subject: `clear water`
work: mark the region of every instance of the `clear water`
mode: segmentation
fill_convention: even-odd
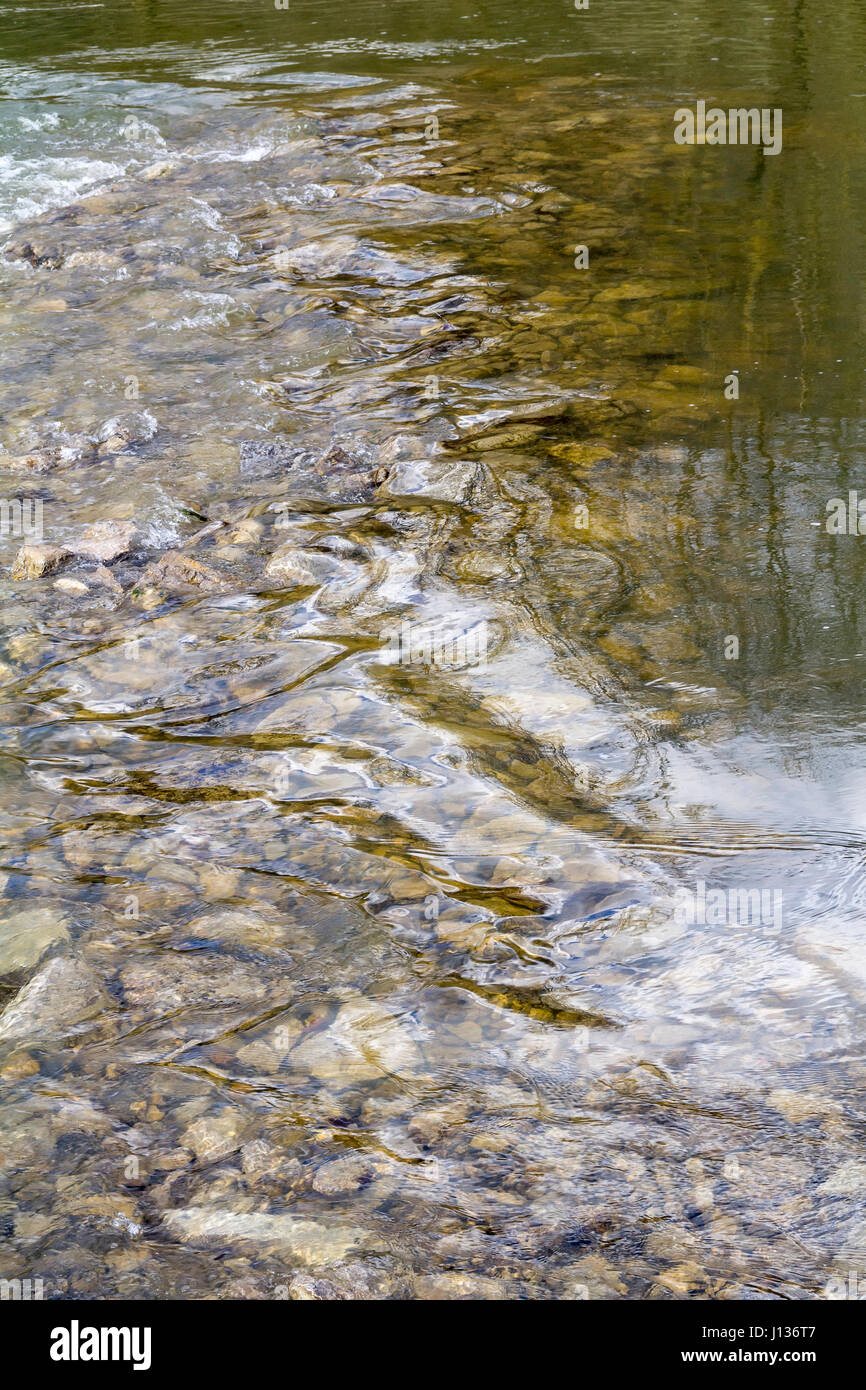
[[[172,3],[0,5],[0,235],[35,254],[1,261],[0,497],[43,502],[44,541],[73,547],[85,526],[105,518],[135,522],[140,550],[112,567],[123,592],[98,583],[87,561],[27,582],[10,576],[23,537],[2,526],[4,935],[32,908],[63,922],[62,958],[85,963],[106,992],[98,1009],[68,1029],[9,1042],[0,1056],[7,1270],[44,1278],[55,1297],[281,1297],[299,1273],[367,1297],[821,1297],[863,1268],[862,1000],[866,989],[860,688],[864,658],[862,537],[828,531],[828,503],[863,484],[864,18],[859,5],[755,3],[486,6]],[[784,149],[676,146],[674,110],[697,103],[782,109]],[[216,589],[149,585],[144,565],[182,547],[224,578]],[[156,422],[153,438],[76,459],[74,443],[133,410]],[[430,632],[472,646],[468,660],[416,658]],[[37,474],[13,461],[52,442],[74,455]],[[403,622],[416,641],[415,659],[383,660]],[[309,568],[264,571],[275,549],[290,543]],[[346,483],[342,457],[361,475],[388,470],[376,485]],[[284,444],[282,463],[250,445]]]

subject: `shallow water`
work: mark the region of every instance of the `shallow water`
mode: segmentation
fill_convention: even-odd
[[[1,344],[2,886],[0,1065],[4,1278],[42,1277],[52,1297],[824,1298],[866,1276],[862,1094],[866,937],[860,691],[865,647],[861,537],[828,531],[827,503],[858,487],[863,454],[864,22],[857,4],[681,6],[626,4],[581,14],[565,7],[293,4],[286,13],[255,4],[0,5]],[[784,109],[784,151],[674,145],[673,110],[697,101]],[[105,576],[76,554],[42,579],[11,576],[28,509],[40,502],[44,542],[74,549],[88,524],[132,521],[138,538]],[[150,566],[169,550],[205,565],[192,584]]]

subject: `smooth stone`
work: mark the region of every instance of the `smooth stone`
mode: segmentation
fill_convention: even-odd
[[[230,582],[227,577],[200,561],[176,551],[170,551],[146,567],[137,586],[142,592],[150,587],[165,587],[171,589],[188,585],[201,588],[205,592],[218,591]]]
[[[80,580],[69,577],[62,577],[54,582],[53,587],[60,592],[68,593],[73,595],[82,596],[89,592],[89,588],[87,584]]]
[[[483,469],[479,463],[466,461],[428,460],[401,460],[390,467],[387,478],[380,487],[381,494],[396,498],[402,496],[422,496],[431,499],[463,504],[469,501],[475,488],[483,479]]]
[[[415,1298],[429,1301],[478,1300],[489,1301],[508,1300],[510,1296],[507,1286],[500,1281],[479,1275],[473,1275],[456,1272],[443,1272],[436,1274],[423,1276],[417,1280],[415,1287]]]
[[[328,1280],[316,1279],[308,1275],[296,1274],[288,1286],[288,1295],[291,1300],[298,1301],[332,1301],[344,1299],[346,1295],[340,1291]]]
[[[98,249],[74,252],[67,257],[65,263],[65,268],[100,268],[105,269],[116,268],[122,263],[119,254]]]
[[[49,960],[23,988],[0,1016],[0,1043],[28,1039],[41,1043],[65,1036],[79,1024],[92,1019],[112,1006],[112,1001],[94,971],[81,960],[70,956],[58,956]]]
[[[202,1162],[213,1162],[228,1156],[240,1147],[248,1122],[244,1115],[235,1111],[226,1111],[216,1115],[203,1117],[193,1122],[180,1137],[182,1147],[189,1150]]]
[[[63,915],[52,908],[33,908],[16,912],[0,921],[0,976],[12,975],[34,969],[53,946],[70,941]]]
[[[184,1209],[170,1209],[163,1214],[163,1221],[171,1234],[187,1244],[214,1243],[220,1246],[235,1243],[249,1244],[261,1248],[271,1248],[309,1265],[322,1265],[335,1263],[369,1245],[370,1235],[359,1227],[343,1225],[328,1226],[320,1222],[283,1213],[278,1214],[255,1212],[245,1213],[203,1206],[194,1206]]]
[[[188,956],[133,960],[120,971],[119,977],[125,1000],[133,1008],[158,1016],[168,1016],[177,1010],[204,1004],[235,1005],[260,1003],[268,997],[270,985],[256,966],[228,957],[196,953],[196,957]]]
[[[101,520],[86,529],[74,547],[77,554],[97,561],[104,565],[128,554],[140,534],[137,527],[130,521]]]
[[[830,1175],[816,1190],[821,1193],[829,1196],[845,1195],[862,1195],[866,1190],[866,1162],[851,1160],[837,1167]]]
[[[825,1118],[832,1110],[831,1105],[819,1095],[782,1088],[773,1091],[768,1097],[769,1105],[791,1123],[800,1123],[805,1121]]]
[[[265,574],[268,578],[277,579],[284,583],[304,585],[318,585],[342,578],[352,578],[353,570],[333,555],[321,552],[301,549],[291,543],[281,547],[274,553],[265,569]]]
[[[370,1161],[362,1154],[351,1154],[322,1165],[316,1172],[312,1184],[313,1190],[323,1195],[332,1196],[344,1196],[357,1192],[372,1175],[374,1170]]]

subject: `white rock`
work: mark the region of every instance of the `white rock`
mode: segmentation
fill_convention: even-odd
[[[370,1237],[362,1228],[346,1225],[330,1226],[320,1222],[283,1213],[245,1213],[202,1206],[194,1206],[184,1209],[173,1209],[164,1213],[163,1220],[169,1231],[179,1239],[188,1244],[206,1244],[213,1242],[220,1246],[237,1243],[278,1250],[303,1263],[314,1266],[339,1262],[351,1253],[370,1248]]]
[[[128,553],[139,536],[138,528],[130,521],[101,520],[95,523],[85,530],[75,547],[77,553],[87,558],[97,560],[102,564],[106,564]]]

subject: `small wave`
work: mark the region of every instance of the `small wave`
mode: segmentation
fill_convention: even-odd
[[[37,217],[48,210],[74,202],[85,194],[93,192],[127,172],[124,165],[106,160],[83,157],[48,157],[21,159],[10,154],[0,155],[0,233],[9,232],[17,223]]]
[[[253,316],[253,312],[248,305],[239,302],[230,295],[216,292],[208,293],[197,291],[190,291],[186,297],[198,303],[202,306],[198,312],[184,316],[169,323],[158,325],[170,331],[174,332],[192,328],[207,329],[220,328],[227,329]],[[149,328],[158,326],[150,323]]]
[[[37,117],[18,116],[18,122],[24,129],[34,131],[42,131],[48,129],[55,129],[59,124],[59,116],[55,113],[46,113]]]

